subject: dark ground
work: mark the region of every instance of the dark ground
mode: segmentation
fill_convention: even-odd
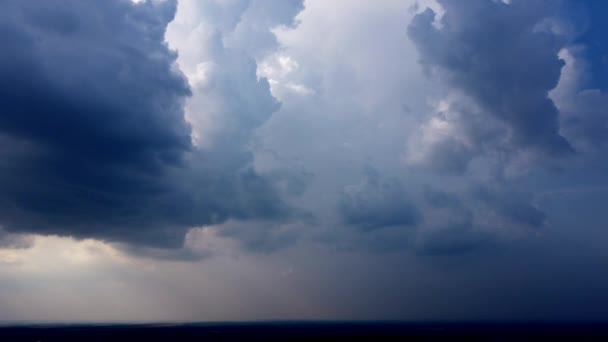
[[[608,341],[608,323],[441,323],[360,322],[359,322],[271,322],[267,323],[201,323],[179,324],[145,324],[87,325],[82,324],[68,325],[5,325],[0,328],[0,342],[41,341],[158,341],[281,341],[288,340],[305,341],[309,340],[350,341],[394,341],[411,340],[434,341],[455,340],[478,341],[529,341],[552,340],[584,341],[589,340]]]

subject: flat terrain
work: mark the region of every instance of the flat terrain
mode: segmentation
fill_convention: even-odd
[[[0,328],[0,341],[14,342],[23,341],[118,341],[122,340],[133,341],[277,341],[292,340],[301,341],[327,339],[334,341],[385,341],[418,340],[427,341],[442,340],[507,341],[570,340],[574,341],[589,340],[608,340],[608,324],[602,323],[414,323],[389,322],[258,322],[254,323],[199,323],[177,324],[108,324],[88,325],[80,324],[5,325]]]

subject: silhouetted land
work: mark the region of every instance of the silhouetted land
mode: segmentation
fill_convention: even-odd
[[[333,341],[409,341],[413,340],[432,341],[440,340],[495,341],[520,341],[563,340],[576,341],[587,340],[608,341],[608,324],[604,323],[413,323],[391,322],[267,322],[261,323],[199,323],[177,324],[112,324],[86,325],[82,324],[5,325],[0,328],[0,341],[6,342],[33,341],[47,342],[52,341],[203,341],[280,341],[289,340],[302,341],[326,339]]]

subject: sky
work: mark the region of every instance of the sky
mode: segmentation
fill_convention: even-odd
[[[578,320],[608,320],[608,160],[608,6],[604,1],[526,0],[97,0],[0,0],[0,237],[0,321],[71,322],[321,320]]]

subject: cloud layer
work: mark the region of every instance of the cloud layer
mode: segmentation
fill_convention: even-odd
[[[573,180],[584,178],[583,165],[602,165],[605,95],[601,89],[587,89],[581,80],[588,74],[581,41],[586,24],[563,10],[575,5],[537,1],[470,1],[465,5],[452,1],[388,1],[376,7],[361,1],[328,4],[312,1],[141,1],[114,0],[87,5],[68,0],[51,4],[11,1],[3,3],[0,31],[9,52],[1,56],[0,106],[4,114],[0,119],[0,182],[4,190],[0,198],[0,225],[11,233],[55,234],[125,243],[128,250],[141,251],[157,247],[182,248],[187,231],[197,228],[236,240],[249,251],[272,252],[299,243],[322,243],[339,248],[384,251],[409,248],[422,255],[459,253],[533,234],[553,223],[552,214],[536,200],[557,186],[574,187],[579,184],[560,183],[558,170]],[[602,178],[587,177],[601,184]]]

